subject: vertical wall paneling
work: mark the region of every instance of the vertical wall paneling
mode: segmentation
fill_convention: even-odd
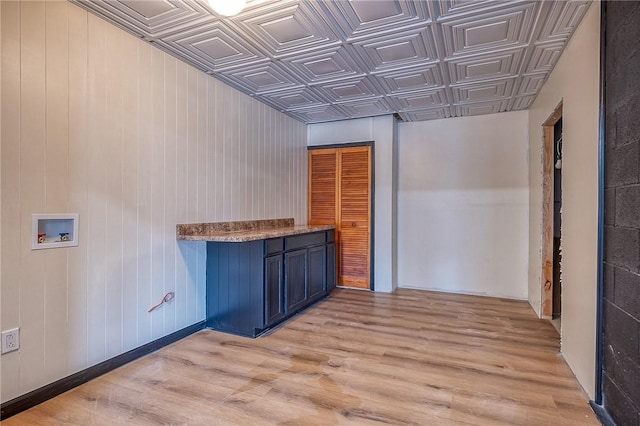
[[[164,221],[162,229],[162,233],[166,238],[175,228],[177,221],[176,213],[177,189],[176,181],[177,131],[176,125],[177,109],[177,60],[166,60],[165,65],[165,76],[164,99],[165,106],[164,115],[164,136],[165,140],[164,151],[164,209]],[[176,245],[170,244],[165,239],[163,243],[164,287],[161,295],[156,295],[157,298],[171,291],[175,292],[176,276]],[[167,334],[176,327],[176,303],[168,303],[160,308],[163,319],[163,334]]]
[[[88,293],[87,300],[88,310],[88,360],[89,364],[96,364],[105,358],[106,325],[105,320],[106,309],[105,272],[104,260],[106,253],[105,243],[106,239],[106,190],[105,186],[106,158],[106,143],[104,119],[106,113],[105,72],[105,38],[106,24],[97,17],[89,16],[88,47],[88,77],[89,94],[88,98],[89,112],[89,123],[88,140],[92,142],[88,148],[88,208],[87,215],[91,220],[88,225],[87,236],[88,257],[87,261],[88,269],[87,279]]]
[[[127,351],[137,346],[137,333],[138,289],[136,258],[137,254],[137,174],[138,137],[139,103],[138,80],[139,76],[137,70],[131,70],[122,74],[122,109],[121,113],[122,125],[121,151],[123,160],[122,169],[122,227],[121,231],[122,255],[122,339],[123,350]],[[136,64],[138,59],[137,40],[130,37],[122,37],[122,48],[123,64]]]
[[[104,117],[105,129],[109,136],[109,141],[105,141],[106,156],[101,160],[105,163],[106,191],[106,246],[105,267],[106,271],[105,284],[105,322],[106,326],[105,343],[105,358],[110,358],[122,352],[123,332],[122,312],[123,302],[123,252],[122,235],[123,213],[123,184],[122,180],[123,172],[123,140],[122,130],[123,71],[122,43],[123,33],[109,24],[105,28],[105,66],[109,68],[105,74],[106,94],[106,113]]]
[[[69,74],[68,78],[69,90],[69,139],[68,172],[69,184],[68,207],[69,211],[79,214],[78,230],[79,234],[79,246],[69,250],[67,291],[68,289],[67,315],[68,325],[67,348],[77,348],[73,351],[69,351],[67,370],[74,373],[87,365],[87,340],[88,336],[87,321],[87,245],[88,167],[88,150],[86,142],[88,133],[87,77],[88,73],[87,62],[87,15],[77,8],[69,6],[69,34],[74,34],[69,39]]]
[[[306,182],[306,126],[246,96],[68,2],[0,2],[2,119],[0,202],[2,226],[1,317],[3,329],[21,326],[21,350],[2,356],[2,403],[205,318],[205,244],[175,241],[175,223],[292,217],[299,223],[306,223],[306,199],[296,192],[300,182]],[[32,213],[79,213],[79,246],[70,248],[30,251],[31,217]],[[149,314],[146,310],[168,291],[176,292],[174,301]]]
[[[186,109],[187,114],[186,119],[186,137],[183,142],[186,146],[187,162],[187,177],[185,190],[187,197],[186,222],[196,222],[197,218],[197,213],[196,209],[197,201],[197,98],[195,94],[197,93],[197,71],[189,67],[187,71],[186,82],[188,95]],[[192,244],[186,247],[186,261],[189,274],[189,280],[190,284],[186,294],[187,300],[187,306],[192,306],[195,308],[187,311],[187,323],[193,323],[197,318],[195,306],[197,298],[197,246]]]
[[[215,213],[214,217],[219,221],[223,221],[224,211],[224,200],[223,196],[224,192],[224,148],[222,142],[224,138],[224,130],[225,126],[223,125],[226,113],[228,107],[224,104],[224,100],[228,98],[225,95],[225,85],[216,81],[215,84],[216,89],[215,106],[216,113],[214,118],[215,124],[214,146],[215,156],[215,162],[213,166],[215,171],[215,181],[214,185],[216,197],[215,208]]]
[[[198,78],[197,82],[198,86],[197,97],[198,111],[197,115],[198,127],[198,137],[197,188],[197,216],[196,220],[200,222],[204,221],[206,216],[206,204],[207,194],[206,194],[207,180],[207,87],[209,79],[206,74],[198,73]]]
[[[283,190],[278,192],[278,210],[277,215],[281,215],[284,208],[283,203],[284,196],[289,193],[289,183],[286,179],[287,170],[281,167],[277,167],[277,180],[278,184]],[[278,158],[286,161],[286,149],[285,151],[286,131],[281,126],[284,119],[281,114],[276,117],[277,121],[277,125],[278,135],[277,139],[279,147]]]
[[[188,89],[187,124],[188,124],[187,133],[187,140],[185,141],[188,145],[188,163],[191,167],[188,167],[187,194],[187,222],[197,222],[197,157],[198,153],[197,112],[198,107],[196,94],[198,89],[197,82],[198,72],[189,67],[187,81]]]
[[[0,24],[2,30],[1,43],[1,62],[2,122],[0,128],[2,142],[0,160],[2,208],[1,220],[2,236],[1,240],[3,260],[3,266],[0,270],[2,284],[0,306],[0,322],[4,329],[16,327],[20,324],[20,302],[21,298],[20,277],[20,268],[22,253],[21,246],[21,214],[20,189],[21,185],[20,132],[21,90],[20,86],[21,52],[20,40],[21,24],[21,4],[13,2],[0,2],[2,13]],[[11,385],[20,381],[20,366],[18,352],[13,352],[0,357],[2,376],[0,394],[3,399],[16,397],[20,389]],[[18,266],[13,268],[7,267],[9,265]]]
[[[201,222],[206,221],[206,201],[207,175],[206,171],[207,135],[207,123],[206,98],[208,81],[212,79],[199,72],[197,74],[197,137],[198,143],[197,148],[196,177],[197,199],[197,214],[196,221]],[[205,243],[198,243],[196,255],[197,287],[196,300],[205,300],[206,278],[205,272],[206,262]],[[195,314],[197,319],[205,316],[204,304],[196,304]]]
[[[151,238],[151,299],[148,301],[149,305],[157,303],[164,293],[164,268],[163,264],[165,239],[164,233],[160,232],[164,224],[165,210],[164,188],[165,182],[165,154],[164,150],[165,142],[165,131],[164,127],[165,113],[165,62],[175,61],[172,57],[167,57],[157,49],[152,49],[152,100],[151,104],[153,129],[152,134],[152,148],[150,154],[150,160],[152,168],[151,191],[151,228],[149,237]],[[152,338],[157,339],[164,333],[163,315],[165,310],[160,309],[150,313],[152,328]]]
[[[232,213],[235,209],[235,202],[238,197],[236,193],[239,187],[239,182],[235,181],[237,177],[236,172],[238,168],[237,159],[237,153],[238,145],[237,141],[238,131],[238,103],[239,93],[236,91],[230,91],[230,98],[231,102],[229,108],[231,114],[227,114],[224,128],[229,130],[225,132],[225,138],[223,143],[225,144],[225,157],[224,161],[225,167],[225,176],[230,176],[229,180],[225,182],[225,192],[224,196],[225,206],[225,220],[230,220]]]
[[[215,172],[214,168],[215,164],[215,149],[206,144],[205,165],[205,187],[208,188],[215,187]],[[205,117],[215,117],[215,84],[207,79],[207,83],[205,87],[206,101],[205,109],[206,107]],[[215,208],[215,199],[210,191],[205,191],[205,216],[210,217],[214,214]],[[205,137],[207,141],[214,138],[215,132],[215,119],[206,119],[206,130]]]
[[[237,115],[238,119],[236,127],[237,131],[234,144],[234,158],[231,159],[231,163],[235,165],[234,174],[234,181],[240,185],[231,193],[234,197],[234,210],[246,211],[246,180],[245,147],[245,126],[247,114],[245,99],[246,95],[239,93],[238,98],[237,109],[238,113]]]
[[[68,114],[69,108],[68,66],[69,62],[68,51],[68,15],[66,2],[46,3],[45,12],[45,44],[46,130],[46,196],[46,213],[63,213],[67,211],[68,165]],[[66,292],[56,291],[67,286],[67,272],[68,250],[49,250],[44,253],[46,259],[45,306],[45,371],[49,380],[54,380],[66,371],[67,313],[67,301]]]
[[[267,200],[266,193],[266,187],[265,168],[267,151],[265,146],[267,138],[267,126],[266,115],[268,111],[267,109],[261,109],[259,113],[259,128],[263,130],[258,135],[258,143],[259,157],[258,166],[259,172],[262,177],[258,185],[258,189],[262,195],[261,202],[259,205],[259,210],[263,215],[268,216],[266,209],[266,204]]]
[[[176,72],[176,145],[175,156],[176,178],[176,223],[187,223],[186,201],[187,191],[187,168],[183,165],[187,164],[187,136],[187,124],[188,104],[187,91],[188,66],[178,61]],[[177,246],[176,257],[176,275],[175,292],[177,296],[174,301],[176,312],[176,328],[182,328],[188,324],[187,303],[187,285],[188,279],[186,263],[187,248],[191,245],[180,241]]]
[[[242,105],[243,111],[243,119],[241,125],[241,137],[242,143],[241,154],[243,170],[242,176],[245,184],[244,199],[244,206],[245,216],[248,220],[252,212],[251,207],[252,188],[251,181],[251,170],[248,162],[249,158],[248,132],[251,125],[251,109],[250,98],[246,95],[242,96],[243,101]]]
[[[218,98],[220,101],[219,106],[222,113],[217,117],[220,121],[218,125],[220,129],[219,139],[216,142],[219,154],[218,163],[218,168],[222,173],[223,179],[219,182],[220,196],[219,200],[222,204],[220,209],[221,219],[223,221],[229,220],[228,212],[230,208],[230,204],[228,196],[230,188],[228,183],[225,179],[229,174],[229,168],[227,162],[228,149],[226,141],[231,130],[231,124],[229,120],[233,107],[231,95],[231,88],[224,85],[220,85],[221,92],[222,96]],[[226,100],[226,105],[223,100]]]
[[[138,41],[137,55],[138,59],[136,68],[137,74],[138,95],[137,116],[137,168],[137,231],[136,235],[137,247],[136,257],[138,286],[137,291],[138,345],[152,340],[152,316],[146,312],[152,302],[151,255],[152,242],[151,237],[152,230],[151,221],[152,204],[151,206],[152,169],[151,164],[153,140],[153,112],[151,107],[153,100],[152,61],[153,48],[147,44]]]
[[[22,352],[21,359],[30,368],[20,368],[20,380],[27,386],[36,386],[43,377],[47,376],[44,363],[45,355],[45,338],[38,330],[45,327],[45,294],[46,272],[44,267],[46,260],[46,251],[32,252],[28,243],[31,232],[31,214],[46,211],[46,130],[45,35],[45,4],[36,2],[22,2],[21,7],[21,55],[20,106],[21,140],[31,143],[20,143],[20,161],[21,209],[20,216],[21,238],[20,251],[22,255],[20,284],[22,293],[30,302],[21,304],[19,323],[22,330],[21,341]],[[4,144],[9,143],[3,139]]]

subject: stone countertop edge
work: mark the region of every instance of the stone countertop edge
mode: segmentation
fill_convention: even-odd
[[[232,242],[243,242],[266,239],[283,237],[308,233],[335,229],[335,225],[299,225],[295,226],[289,226],[270,228],[255,229],[232,231],[220,231],[202,234],[187,235],[177,234],[177,240],[190,241]]]

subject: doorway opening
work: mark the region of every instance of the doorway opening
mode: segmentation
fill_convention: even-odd
[[[562,213],[562,117],[554,126],[554,177],[553,194],[554,204],[553,227],[554,231],[553,238],[554,243],[553,254],[552,311],[552,320],[559,320],[561,316],[561,272],[560,268],[561,262],[561,235]]]
[[[541,310],[541,316],[551,320],[560,332],[561,302],[561,237],[562,215],[562,147],[563,138],[562,111],[562,102],[543,125],[543,224],[542,262],[541,299],[542,303]]]

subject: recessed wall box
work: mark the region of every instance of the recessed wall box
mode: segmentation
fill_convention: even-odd
[[[32,214],[32,222],[31,245],[32,250],[78,246],[78,214]]]

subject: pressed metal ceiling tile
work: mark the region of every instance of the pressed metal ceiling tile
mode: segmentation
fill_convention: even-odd
[[[535,98],[534,96],[523,96],[525,97],[520,97],[514,98],[513,103],[512,109],[515,110],[523,110],[529,108],[529,107]]]
[[[564,42],[555,42],[540,44],[534,46],[532,56],[524,72],[527,73],[546,72],[550,72],[555,64],[558,60],[564,47]]]
[[[400,112],[399,115],[402,120],[407,122],[416,121],[422,121],[429,120],[442,119],[451,117],[448,108],[436,108],[434,109],[427,109],[416,111]]]
[[[302,109],[290,110],[288,114],[306,123],[314,123],[339,120],[343,119],[346,113],[337,105],[327,105],[325,106]]]
[[[444,88],[420,92],[414,92],[392,96],[388,96],[389,99],[398,111],[414,111],[421,109],[439,107],[446,107],[448,104],[446,93]]]
[[[165,0],[153,1],[143,1],[121,0],[121,3],[125,6],[129,7],[133,11],[148,20],[156,18],[159,16],[164,15],[177,9],[175,5]]]
[[[434,41],[429,27],[425,27],[420,29],[402,33],[395,33],[363,41],[355,42],[353,45],[365,60],[368,67],[367,71],[374,72],[401,68],[409,66],[427,64],[438,59]]]
[[[446,53],[447,57],[478,52],[525,46],[531,35],[531,31],[538,9],[538,3],[529,3],[518,7],[505,10],[494,10],[491,14],[474,15],[460,19],[450,20],[442,24]]]
[[[197,28],[167,37],[162,40],[165,44],[174,47],[177,51],[189,56],[193,55],[204,64],[209,65],[213,72],[234,66],[242,66],[253,65],[257,62],[265,61],[269,59],[251,46],[250,42],[235,36],[234,32],[220,20],[206,25],[201,28]]]
[[[301,88],[292,90],[282,91],[266,94],[265,97],[271,100],[271,105],[277,105],[281,111],[321,106],[330,104],[308,88]]]
[[[270,4],[260,7],[231,18],[232,22],[237,25],[238,29],[245,33],[247,38],[258,45],[260,49],[266,51],[272,58],[281,58],[288,55],[297,54],[301,51],[338,46],[341,42],[338,36],[331,27],[327,26],[315,10],[302,2],[283,2]]]
[[[342,110],[353,117],[362,117],[392,114],[395,110],[384,97],[379,97],[377,98],[367,99],[363,100],[349,101],[339,104]]]
[[[258,94],[262,94],[279,90],[304,87],[301,83],[277,62],[263,63],[253,67],[244,67],[238,70],[223,71],[217,75],[230,84],[246,88],[249,93]]]
[[[433,2],[439,4],[439,18],[446,18],[452,15],[463,15],[471,13],[482,12],[488,9],[503,7],[514,2],[507,0],[441,0]]]
[[[518,96],[529,95],[536,95],[542,87],[547,76],[546,72],[541,74],[525,75],[522,79]]]
[[[467,104],[463,104],[455,106],[456,115],[458,117],[489,114],[503,112],[507,110],[507,101],[495,101],[493,102],[482,102]]]
[[[539,37],[540,42],[556,40],[567,40],[575,30],[592,2],[587,0],[570,0],[568,1],[562,1],[552,2],[552,9],[548,16],[546,17],[542,31]]]
[[[405,121],[416,121],[526,109],[531,105],[591,3],[587,0],[542,1],[530,0],[249,0],[243,12],[231,18],[218,17],[205,0],[70,0],[209,74],[298,120],[309,123],[396,113]]]
[[[374,77],[383,88],[387,94],[392,94],[402,92],[413,91],[442,86],[444,84],[442,79],[440,65],[436,63],[432,64],[398,70],[393,70],[375,74]]]
[[[350,100],[372,98],[380,96],[380,91],[369,77],[361,77],[356,79],[322,84],[321,86],[322,92],[331,103],[338,103]]]
[[[469,85],[453,86],[452,89],[455,103],[463,103],[476,102],[486,100],[508,99],[512,97],[515,81],[515,77],[506,79],[483,83],[478,83]]]
[[[492,53],[479,56],[457,58],[448,62],[450,75],[452,84],[465,83],[475,81],[488,80],[507,77],[517,74],[519,68],[523,53],[522,49],[497,53]]]
[[[316,2],[318,9],[326,10],[325,19],[330,22],[335,22],[345,41],[352,41],[376,34],[396,31],[401,28],[408,28],[427,25],[431,20],[427,1],[390,0],[386,1],[358,0],[351,1],[328,1]]]
[[[324,82],[363,76],[365,75],[364,66],[359,63],[355,53],[350,46],[344,46],[323,51],[317,51],[311,54],[306,53],[299,56],[292,56],[282,61],[283,65],[299,75],[302,82],[309,85],[316,85]]]

